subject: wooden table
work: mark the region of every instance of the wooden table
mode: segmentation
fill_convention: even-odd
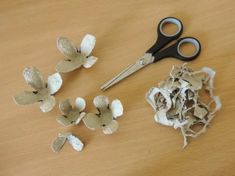
[[[43,0],[39,1],[21,0],[14,1],[2,0],[0,4],[0,31],[1,35],[0,50],[1,89],[0,94],[1,105],[0,142],[0,176],[22,176],[33,175],[48,176],[103,175],[101,176],[157,175],[224,176],[235,175],[235,98],[235,48],[235,22],[234,1],[230,0],[188,1],[131,0],[127,1],[91,0],[82,1],[70,0]],[[103,83],[141,56],[156,39],[156,26],[160,19],[169,16],[175,16],[182,20],[185,27],[184,36],[194,36],[202,42],[202,53],[198,59],[188,64],[195,69],[199,69],[204,66],[209,66],[217,71],[215,82],[216,94],[220,95],[223,105],[222,109],[216,116],[207,132],[196,139],[191,139],[188,147],[182,151],[183,140],[179,131],[155,123],[153,119],[153,111],[144,98],[147,91],[168,75],[172,65],[181,65],[183,62],[172,59],[168,59],[141,71],[106,92],[101,92],[99,88]],[[110,99],[119,98],[124,103],[125,115],[119,119],[120,128],[115,134],[108,136],[104,135],[101,130],[91,131],[86,128],[83,123],[73,127],[63,127],[54,120],[60,113],[57,107],[49,113],[42,113],[37,104],[25,107],[16,106],[11,97],[22,90],[30,90],[22,76],[22,70],[28,66],[35,66],[41,70],[45,77],[55,72],[55,64],[63,58],[56,48],[56,37],[61,36],[66,36],[74,40],[78,45],[86,32],[97,36],[97,44],[93,54],[100,59],[92,69],[80,69],[64,76],[64,85],[56,96],[58,101],[69,97],[72,101],[78,96],[84,97],[87,102],[86,111],[95,111],[92,101],[94,97],[100,94],[108,95]],[[73,150],[69,144],[65,144],[64,148],[57,154],[51,151],[50,144],[58,133],[63,131],[70,131],[77,135],[86,145],[84,150],[80,153]]]

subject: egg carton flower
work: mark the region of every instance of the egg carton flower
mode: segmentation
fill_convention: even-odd
[[[109,99],[105,96],[101,95],[94,98],[93,102],[99,113],[89,113],[84,116],[83,121],[87,128],[91,129],[92,130],[98,129],[102,129],[105,135],[106,134],[111,134],[117,130],[118,128],[118,122],[115,120],[119,117],[123,115],[123,107],[121,101],[117,99],[112,101],[111,105],[109,107]]]
[[[54,152],[59,152],[62,148],[66,141],[68,141],[73,148],[74,150],[78,151],[82,151],[84,146],[84,145],[81,140],[70,132],[62,132],[64,133],[59,133],[56,139],[52,142],[51,147]]]
[[[75,105],[73,108],[72,105],[70,103],[69,99],[64,100],[60,102],[59,107],[59,108],[63,114],[57,118],[57,122],[65,126],[73,124],[79,124],[79,123],[83,117],[84,117],[86,113],[81,111],[83,111],[85,109],[86,103],[84,99],[80,97],[77,97],[75,101]]]
[[[59,50],[66,58],[58,63],[56,66],[56,68],[57,72],[66,73],[66,72],[70,72],[82,66],[86,68],[89,68],[96,63],[97,59],[96,57],[90,55],[94,47],[96,42],[96,38],[92,35],[88,34],[86,34],[82,41],[79,50],[76,46],[72,41],[65,37],[59,37],[57,40],[57,47]]]
[[[61,88],[62,83],[62,79],[60,74],[58,73],[53,74],[48,77],[47,82],[44,81],[42,76],[40,72],[37,68],[33,67],[26,67],[23,72],[23,76],[25,80],[34,90],[35,91],[25,91],[13,97],[17,105],[27,105],[32,104],[38,102],[40,103],[40,109],[44,112],[48,112],[52,110],[56,103],[56,101],[53,95]]]

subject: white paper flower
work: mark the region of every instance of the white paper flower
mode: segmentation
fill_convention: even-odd
[[[44,81],[42,76],[38,69],[34,67],[27,67],[29,68],[25,68],[23,72],[23,76],[25,80],[35,91],[25,91],[15,96],[14,97],[15,102],[19,105],[27,105],[32,104],[38,102],[40,102],[40,108],[43,112],[47,112],[52,110],[56,103],[56,101],[53,95],[54,94],[59,90],[62,84],[62,79],[60,74],[59,73],[55,73],[55,74],[49,76],[47,82]]]
[[[84,145],[80,139],[71,133],[70,132],[67,132],[63,133],[59,133],[57,138],[52,142],[51,147],[54,152],[59,152],[65,143],[66,141],[67,140],[76,151],[82,151],[82,150],[84,146]]]
[[[80,97],[77,97],[75,103],[75,108],[74,106],[73,108],[68,99],[64,100],[60,102],[59,107],[63,115],[58,117],[56,121],[65,126],[72,124],[79,124],[79,123],[84,116],[85,114],[85,112],[81,112],[85,109],[86,104],[84,99]]]
[[[120,101],[120,100],[117,99],[112,101],[111,106],[109,106],[109,101],[107,97],[101,95],[94,98],[93,102],[95,106],[99,112],[98,114],[93,113],[89,113],[84,116],[83,121],[88,128],[92,130],[94,130],[100,128],[102,129],[105,134],[111,134],[117,130],[118,128],[118,122],[115,120],[119,117],[123,115],[123,107]]]
[[[57,47],[59,50],[66,58],[58,63],[56,67],[56,70],[59,72],[64,72],[62,73],[70,72],[82,66],[83,64],[83,67],[88,68],[92,67],[96,62],[97,60],[97,58],[93,56],[91,56],[91,53],[94,47],[96,42],[96,38],[93,35],[87,34],[83,39],[81,43],[80,48],[77,48],[75,44],[67,38],[63,37],[59,37],[57,41]]]

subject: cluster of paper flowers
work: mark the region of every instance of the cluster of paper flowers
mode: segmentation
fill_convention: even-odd
[[[37,68],[33,67],[29,67],[25,68],[23,72],[23,76],[27,84],[28,84],[34,89],[31,91],[24,91],[15,96],[14,97],[15,102],[20,105],[27,105],[32,104],[37,102],[40,103],[40,107],[41,111],[45,112],[49,112],[54,108],[56,104],[56,100],[54,96],[55,93],[58,92],[61,87],[63,82],[62,78],[61,73],[66,73],[74,70],[82,66],[86,68],[89,68],[97,62],[97,58],[91,55],[91,53],[94,48],[96,41],[95,37],[91,35],[87,34],[83,39],[79,48],[71,41],[64,37],[59,37],[57,41],[57,47],[60,52],[65,56],[65,59],[61,61],[56,65],[56,69],[57,73],[53,74],[48,77],[47,81],[44,81],[43,76]],[[109,102],[107,97],[103,96],[98,96],[94,98],[94,103],[99,113],[90,113],[86,114],[84,111],[86,104],[85,100],[83,98],[79,97],[76,99],[74,108],[70,103],[69,100],[64,100],[59,103],[59,108],[63,114],[56,119],[61,124],[65,126],[70,125],[77,125],[82,119],[87,128],[93,130],[101,128],[105,134],[111,134],[118,129],[118,125],[116,118],[123,114],[123,108],[121,102],[118,100],[114,100],[109,107]],[[70,143],[75,150],[80,151],[82,150],[84,145],[78,137],[69,132],[64,133],[59,133],[57,138],[53,141],[52,145],[52,149],[56,152],[60,150],[66,141]]]

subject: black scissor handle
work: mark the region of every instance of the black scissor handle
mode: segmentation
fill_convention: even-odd
[[[178,38],[179,38],[183,31],[183,26],[182,22],[178,19],[174,17],[167,17],[163,19],[159,22],[157,29],[157,32],[158,36],[157,40],[153,46],[145,52],[148,53],[152,53],[153,55],[161,49],[166,45],[172,41]],[[165,24],[167,24],[170,23],[176,25],[178,29],[174,34],[168,34],[164,33],[164,32],[163,28]]]
[[[177,40],[177,42],[165,49],[153,55],[155,58],[154,62],[156,62],[162,59],[169,57],[173,57],[183,61],[190,61],[194,59],[200,54],[201,48],[200,42],[195,38],[191,37],[185,37]],[[195,49],[194,53],[191,55],[185,55],[180,51],[180,47],[185,43],[190,43],[194,45]]]

